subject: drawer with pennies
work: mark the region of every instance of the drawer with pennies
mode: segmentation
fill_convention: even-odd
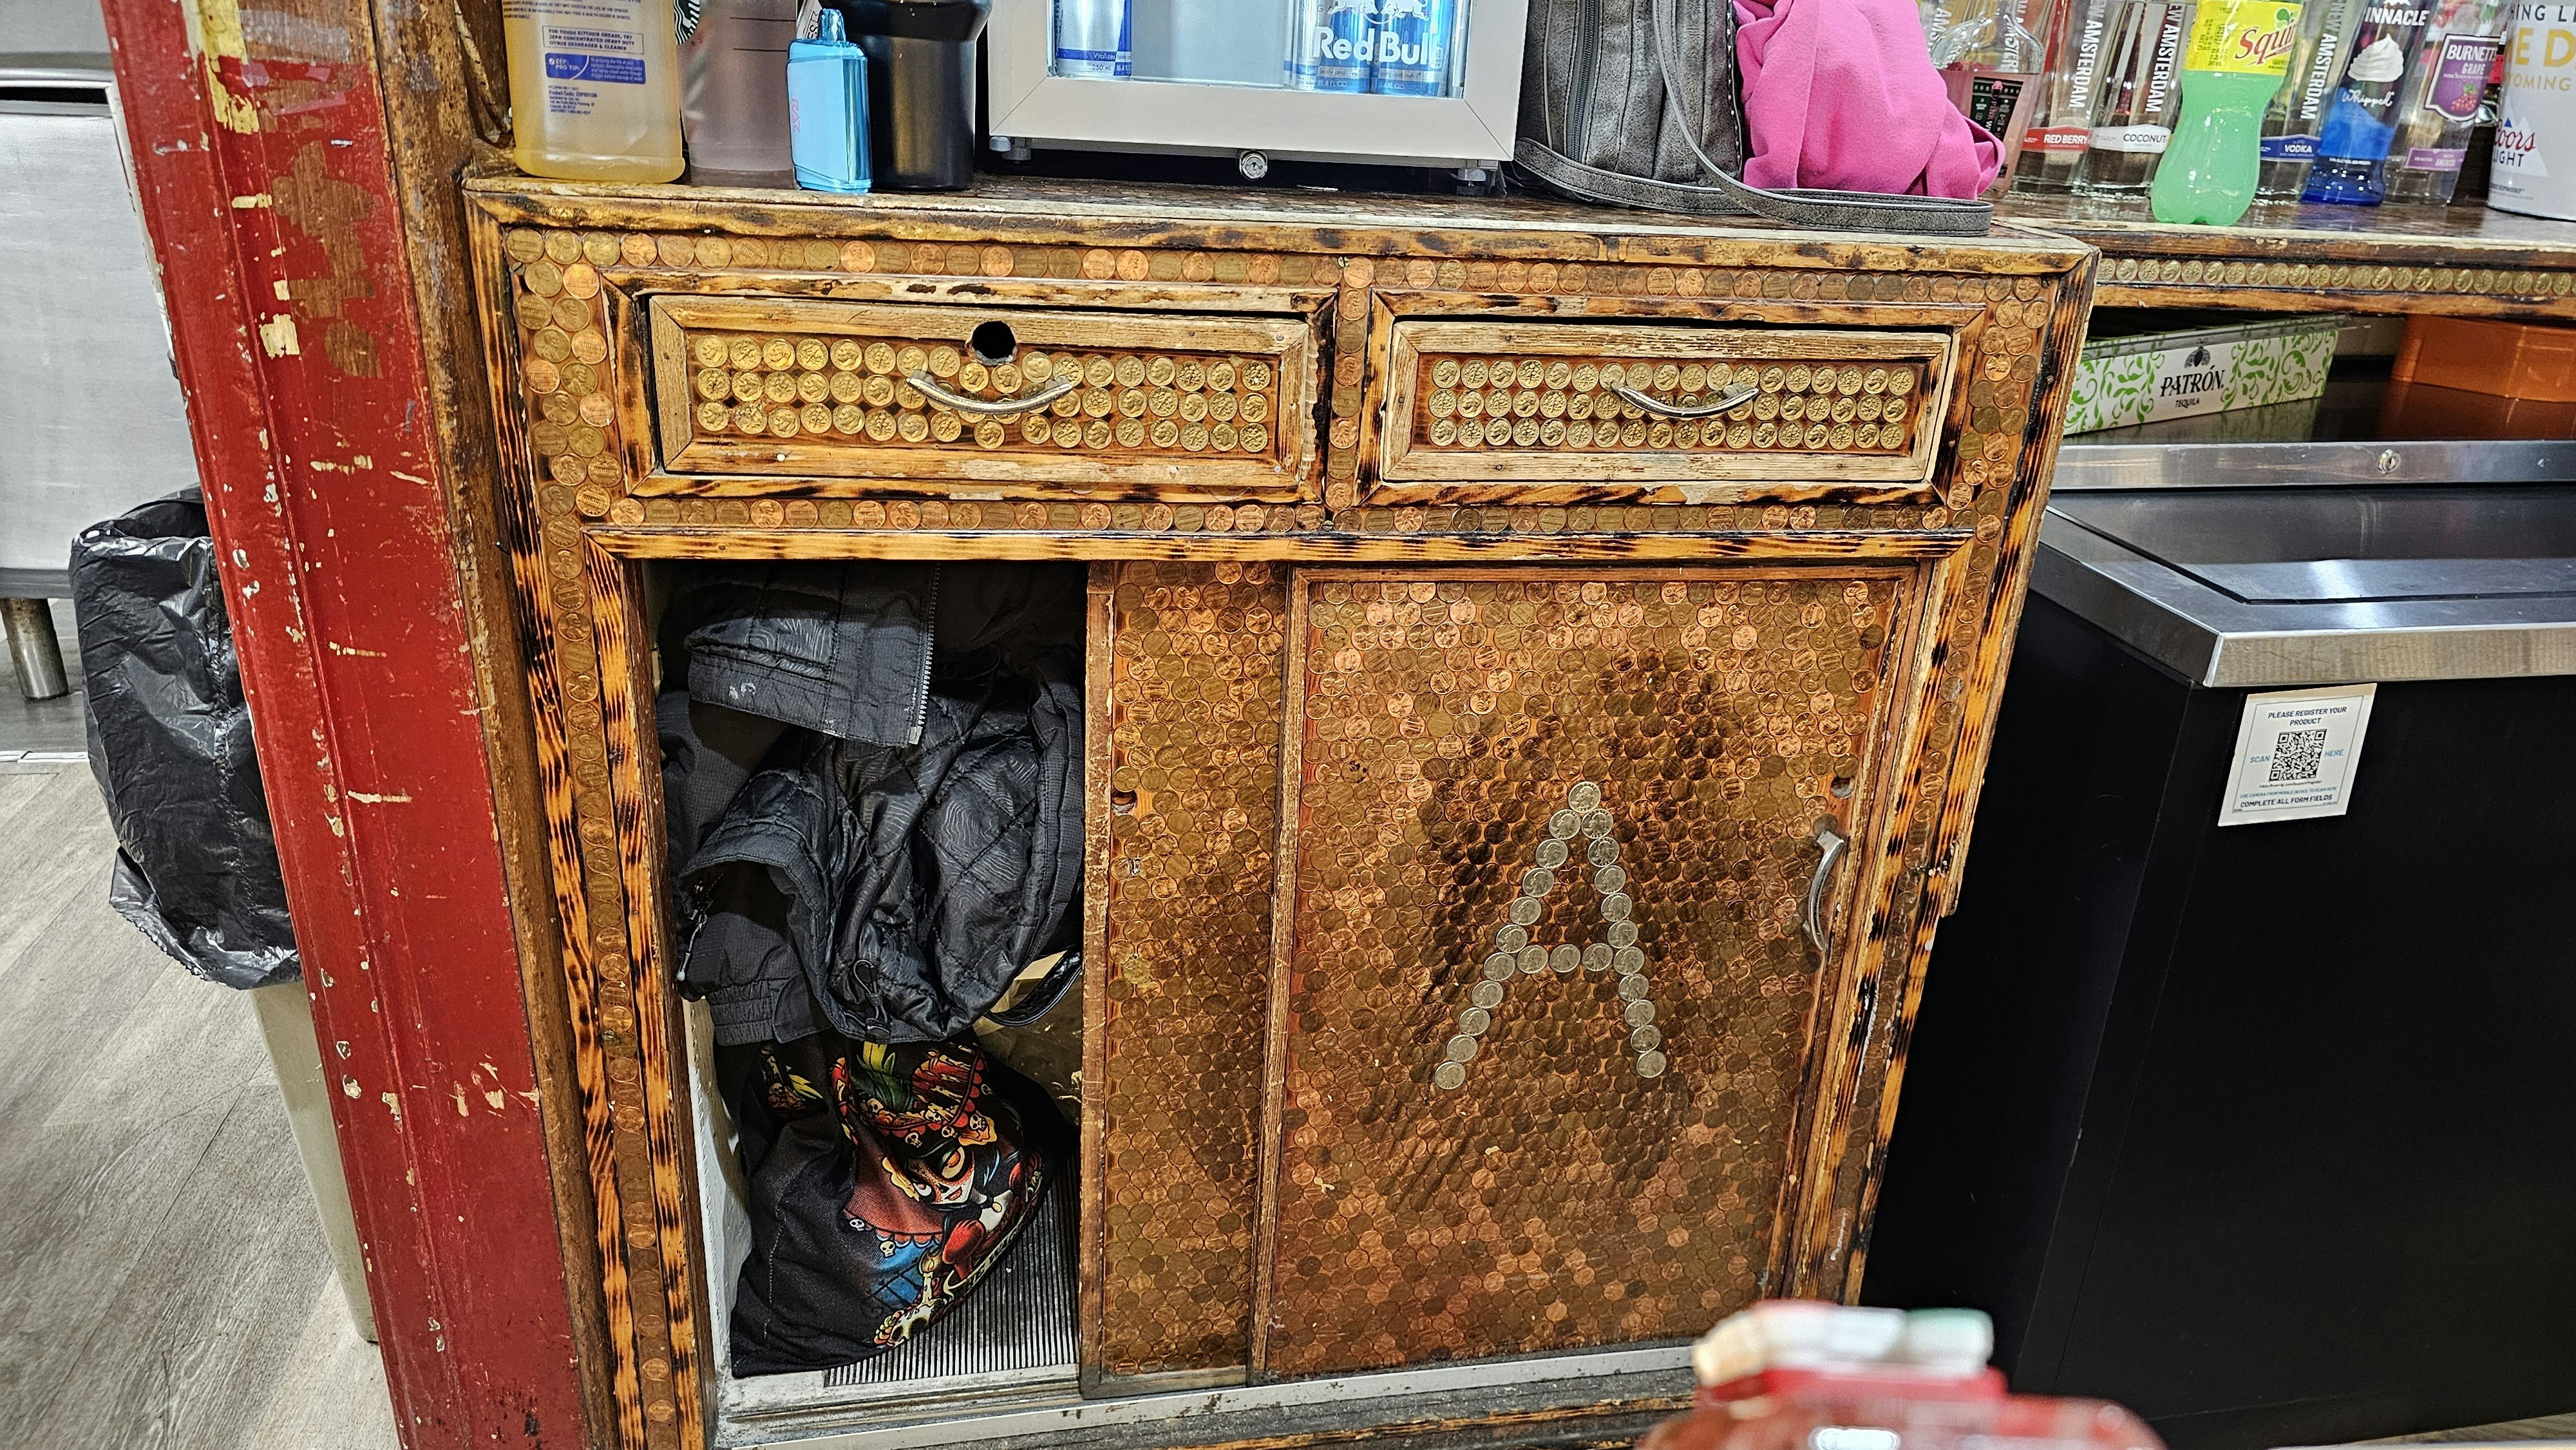
[[[1935,467],[1947,412],[1954,339],[1949,331],[1635,323],[1600,324],[1404,319],[1393,323],[1377,454],[1382,493],[1462,496],[1496,485],[1603,485],[1638,494],[1665,489],[1689,501],[1840,492],[1883,495],[1927,486]]]
[[[1310,320],[1294,315],[1152,312],[668,295],[651,299],[652,397],[663,465],[663,491],[740,491],[709,485],[704,476],[740,475],[998,486],[1003,493],[1294,498],[1315,463],[1312,430],[1315,344]]]

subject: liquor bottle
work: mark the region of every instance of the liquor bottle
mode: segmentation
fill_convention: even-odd
[[[1999,180],[2013,176],[2032,104],[2038,99],[2038,79],[2043,63],[2043,41],[2024,20],[2023,0],[1981,0],[1982,9],[1947,30],[1941,50],[1932,54],[1952,104],[1971,121],[1985,128],[2001,142],[2005,152]],[[2030,0],[2033,4],[2046,7],[2051,0]],[[2044,18],[2039,30],[2049,29]]]
[[[2024,136],[2013,185],[2017,191],[2067,192],[2088,145],[2091,110],[2098,90],[2104,47],[2119,9],[2117,0],[2071,0],[2062,10],[2048,68]]]
[[[2471,132],[2478,124],[2488,77],[2502,43],[2500,28],[2505,18],[2503,0],[2467,0],[2439,17],[2427,35],[2424,51],[2400,107],[2395,136],[2378,179],[2386,202],[2448,205],[2460,180]]]
[[[2200,0],[2184,53],[2181,110],[2168,151],[2151,184],[2152,215],[2160,222],[2227,226],[2239,220],[2255,196],[2260,160],[2259,140],[2263,116],[2282,86],[2298,38],[2300,0]]]
[[[2356,32],[2344,78],[2331,101],[2320,133],[2318,153],[2302,195],[2307,202],[2374,205],[2381,201],[2380,172],[2394,138],[2399,97],[2416,62],[2439,0],[2372,0]]]
[[[1377,0],[1292,0],[1283,72],[1287,86],[1293,89],[1363,94],[1371,88],[1373,58],[1380,28]]]
[[[2296,200],[2303,190],[2314,158],[2327,106],[2341,81],[2351,39],[2370,0],[2309,0],[2303,12],[2300,38],[2290,60],[2289,80],[2265,115],[2257,196],[2266,200]]]
[[[2183,0],[2123,0],[2101,66],[2102,81],[2091,119],[2088,149],[2075,174],[2074,191],[2092,196],[2134,196],[2144,193],[2169,142],[2178,97],[2177,70],[2187,8]]]
[[[1129,0],[1054,0],[1052,75],[1088,79],[1125,79],[1133,74],[1132,29]]]
[[[678,177],[684,167],[674,13],[668,0],[513,0],[503,8],[518,166],[532,175],[571,180],[662,182]]]

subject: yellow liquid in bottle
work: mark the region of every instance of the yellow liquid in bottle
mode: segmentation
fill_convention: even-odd
[[[676,179],[684,167],[679,99],[680,74],[670,0],[503,0],[517,165],[531,175],[570,180],[656,182]]]

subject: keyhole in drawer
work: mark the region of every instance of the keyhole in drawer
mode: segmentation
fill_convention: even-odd
[[[996,320],[983,323],[977,326],[970,335],[969,346],[977,360],[987,366],[997,366],[1010,360],[1016,350],[1016,337],[1008,323]]]

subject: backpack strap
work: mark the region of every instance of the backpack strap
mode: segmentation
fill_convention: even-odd
[[[1603,203],[1709,216],[1753,215],[1813,229],[1967,236],[1986,235],[1992,216],[1991,203],[1892,194],[1822,189],[1772,190],[1750,186],[1717,165],[1708,166],[1711,185],[1654,180],[1585,165],[1527,136],[1516,143],[1515,162],[1555,190]]]

